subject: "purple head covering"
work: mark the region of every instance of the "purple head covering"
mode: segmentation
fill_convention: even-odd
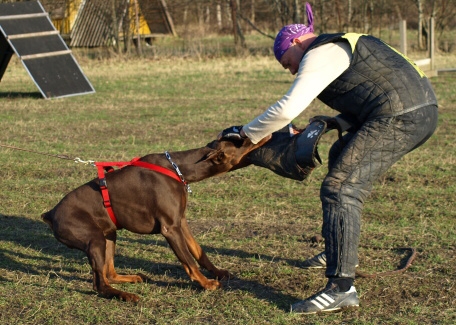
[[[280,62],[283,55],[291,46],[294,39],[299,37],[305,34],[310,33],[314,31],[313,24],[313,15],[311,7],[309,3],[306,3],[306,9],[308,21],[308,26],[301,24],[294,24],[288,25],[282,28],[276,36],[273,49],[276,59]]]

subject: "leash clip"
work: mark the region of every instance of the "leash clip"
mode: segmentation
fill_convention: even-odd
[[[73,159],[76,163],[80,163],[88,165],[95,166],[95,161],[91,160],[89,160],[85,161],[78,157],[77,157]]]

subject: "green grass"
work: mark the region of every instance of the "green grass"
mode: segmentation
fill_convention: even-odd
[[[136,305],[102,298],[92,291],[91,271],[84,254],[68,248],[57,242],[40,218],[41,214],[54,206],[66,193],[96,176],[95,168],[70,161],[11,149],[0,148],[0,230],[0,324],[15,324],[454,324],[456,320],[456,303],[454,291],[456,256],[455,194],[456,168],[456,75],[448,74],[431,79],[440,103],[439,129],[426,144],[397,163],[377,184],[364,209],[360,253],[360,269],[368,273],[388,271],[397,268],[406,254],[397,247],[416,247],[419,256],[404,274],[392,277],[356,280],[356,285],[361,297],[361,308],[357,311],[321,316],[302,316],[289,314],[289,305],[312,294],[325,284],[324,271],[303,271],[296,264],[322,250],[322,245],[313,245],[309,239],[320,232],[321,220],[319,186],[326,170],[324,166],[316,170],[308,181],[298,182],[281,178],[263,168],[251,167],[193,184],[187,212],[188,220],[196,238],[217,266],[230,270],[237,277],[224,283],[224,289],[212,292],[204,291],[190,281],[162,236],[142,236],[124,231],[119,232],[116,262],[119,273],[145,273],[150,279],[147,283],[115,286],[141,296],[141,301]],[[160,60],[90,60],[82,56],[79,61],[96,90],[96,94],[53,100],[41,99],[34,84],[16,59],[11,63],[0,84],[0,143],[50,154],[59,154],[101,161],[124,160],[154,152],[185,150],[203,146],[215,138],[219,131],[228,126],[246,123],[285,93],[293,79],[269,56],[248,56],[242,59]],[[332,113],[316,100],[294,123],[302,127],[312,115]],[[321,156],[326,157],[329,146],[336,138],[336,134],[327,134],[320,145]]]

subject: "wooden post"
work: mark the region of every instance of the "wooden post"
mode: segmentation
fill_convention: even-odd
[[[406,20],[402,20],[399,24],[400,38],[400,52],[404,54],[405,55],[407,55],[407,35]]]

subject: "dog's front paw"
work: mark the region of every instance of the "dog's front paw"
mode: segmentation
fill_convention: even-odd
[[[220,282],[216,280],[208,280],[204,286],[203,285],[204,289],[209,290],[215,290],[221,288],[222,286]]]
[[[119,297],[120,299],[126,302],[133,302],[135,303],[139,301],[141,299],[136,295],[131,293],[123,292],[119,295]]]
[[[98,291],[101,296],[111,299],[116,298],[123,301],[129,302],[133,302],[135,303],[139,301],[140,299],[136,294],[130,293],[118,290],[113,288],[108,285],[103,286],[99,291],[98,289]]]

